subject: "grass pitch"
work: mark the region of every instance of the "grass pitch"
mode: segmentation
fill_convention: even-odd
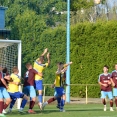
[[[59,112],[59,111],[56,107],[56,105],[48,105],[46,106],[44,111],[42,112],[41,113],[37,106],[35,106],[34,110],[38,113],[36,114],[27,114],[29,113],[24,114],[20,114],[17,110],[13,110],[12,113],[11,112],[8,116],[7,114],[6,117],[22,117],[20,116],[25,117],[117,117],[117,111],[116,111],[114,106],[114,110],[115,110],[114,112],[110,112],[109,108],[110,108],[108,104],[107,106],[107,110],[105,113],[103,110],[103,105],[101,104],[86,104],[88,105],[84,104],[66,104],[65,107],[66,112]],[[26,106],[25,111],[26,113],[28,109],[28,108]]]

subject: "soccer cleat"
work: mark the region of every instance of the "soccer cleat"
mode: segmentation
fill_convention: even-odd
[[[63,109],[60,109],[60,112],[67,112]]]
[[[8,110],[6,114],[9,114],[13,111],[10,110]]]
[[[111,106],[110,111],[114,111],[112,107]]]
[[[42,110],[44,110],[44,109],[47,104],[47,102],[44,102],[42,105]]]
[[[60,106],[58,105],[55,107],[60,109]]]
[[[7,117],[3,114],[0,114],[0,117]]]
[[[8,113],[3,109],[2,113],[4,114]]]
[[[36,114],[36,112],[30,109],[29,111],[28,109],[28,113],[31,114]]]
[[[21,113],[27,113],[22,110],[17,110]]]

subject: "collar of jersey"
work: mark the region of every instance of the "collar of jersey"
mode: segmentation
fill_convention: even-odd
[[[35,61],[38,65],[43,66],[45,66],[45,64],[40,64],[36,61]]]

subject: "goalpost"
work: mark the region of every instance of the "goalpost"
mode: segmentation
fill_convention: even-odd
[[[21,76],[21,40],[4,40],[0,39],[0,65],[4,66],[2,67],[7,67],[8,69],[9,74],[13,73],[12,72],[13,65],[14,66],[18,66],[19,72],[19,76]],[[18,101],[17,107],[19,110],[21,101],[19,98]],[[21,89],[21,86],[19,86],[19,91],[23,91]]]

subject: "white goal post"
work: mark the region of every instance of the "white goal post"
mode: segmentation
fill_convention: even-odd
[[[21,76],[21,59],[22,61],[21,56],[22,55],[21,52],[22,52],[21,45],[21,40],[6,40],[0,39],[0,65],[4,66],[2,67],[7,67],[10,74],[12,71],[12,67],[14,66],[18,66],[19,72],[19,76]],[[17,107],[19,110],[20,106],[20,102],[21,104],[20,98],[18,101]],[[21,89],[21,86],[19,86],[19,91],[23,91]]]

